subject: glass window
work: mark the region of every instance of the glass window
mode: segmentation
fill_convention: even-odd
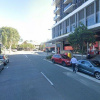
[[[87,26],[90,26],[95,24],[94,19],[94,14],[90,15],[92,16],[88,16],[86,22]]]
[[[70,23],[72,24],[75,23],[75,15],[73,15],[70,19]]]
[[[79,20],[83,19],[84,17],[84,9],[80,11],[79,14]]]
[[[96,12],[100,11],[99,10],[99,0],[96,0]]]
[[[86,10],[86,15],[87,17],[93,14],[94,14],[94,3],[93,3],[87,7]]]

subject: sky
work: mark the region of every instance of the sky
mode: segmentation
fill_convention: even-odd
[[[19,34],[23,40],[31,40],[35,41],[39,43],[44,42],[51,39],[52,35],[52,31],[50,30],[52,27],[54,23],[53,18],[54,18],[54,14],[53,13],[54,7],[52,5],[52,1],[54,0],[0,0],[0,28],[3,27],[12,27],[16,29],[19,33]]]

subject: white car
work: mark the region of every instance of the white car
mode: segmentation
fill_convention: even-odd
[[[55,54],[55,51],[52,51],[53,54]]]

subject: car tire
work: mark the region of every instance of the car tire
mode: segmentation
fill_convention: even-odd
[[[95,78],[99,80],[100,80],[100,73],[98,72],[95,73]]]
[[[65,68],[66,67],[66,63],[64,62],[62,62],[62,64]]]
[[[52,62],[55,63],[55,61],[56,60],[52,59]]]

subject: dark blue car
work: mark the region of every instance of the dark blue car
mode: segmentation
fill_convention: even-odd
[[[77,64],[76,70],[79,71],[80,71],[90,74],[90,75],[94,75],[96,79],[99,79],[100,81],[100,64],[97,60],[97,62],[93,61],[83,60],[79,60]]]

